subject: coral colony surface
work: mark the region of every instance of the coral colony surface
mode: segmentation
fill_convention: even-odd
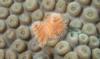
[[[100,59],[100,0],[0,0],[0,59]]]

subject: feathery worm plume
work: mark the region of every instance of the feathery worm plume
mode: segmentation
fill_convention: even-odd
[[[54,13],[50,13],[50,15],[49,15],[46,17],[45,17],[43,21],[38,21],[33,23],[32,26],[32,31],[37,39],[39,43],[39,44],[42,48],[47,42],[50,38],[51,38],[55,39],[60,37],[60,36],[64,34],[65,30],[67,29],[67,25],[65,21],[63,19],[61,15],[62,14]]]

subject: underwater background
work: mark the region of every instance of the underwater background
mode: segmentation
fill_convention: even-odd
[[[100,59],[100,0],[0,0],[0,59]]]

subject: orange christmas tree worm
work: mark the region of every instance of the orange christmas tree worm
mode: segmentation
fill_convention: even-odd
[[[43,47],[51,37],[52,38],[54,39],[58,38],[62,35],[63,35],[67,27],[67,24],[66,23],[63,19],[61,15],[62,14],[56,13],[50,13],[49,15],[45,17],[43,21],[38,21],[33,23],[32,26],[32,31],[37,39],[38,41],[40,46]]]

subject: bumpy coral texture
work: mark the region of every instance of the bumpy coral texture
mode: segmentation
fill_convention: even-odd
[[[32,31],[37,39],[37,40],[39,43],[40,47],[46,46],[45,45],[49,39],[56,39],[60,37],[64,32],[67,27],[66,28],[66,23],[63,19],[61,15],[62,14],[55,13],[51,13],[47,16],[43,18],[45,19],[42,21],[37,21],[32,24]]]

